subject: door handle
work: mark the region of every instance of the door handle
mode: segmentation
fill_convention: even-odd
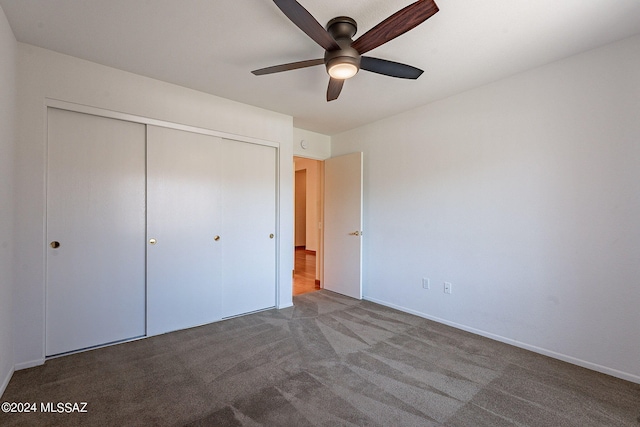
[[[54,249],[56,249],[60,247],[60,243],[57,241],[53,241],[50,243],[50,247]]]
[[[356,236],[361,236],[363,233],[359,231],[357,231],[349,233],[349,235]]]
[[[157,242],[158,241],[154,238],[151,238],[149,241],[149,242],[151,245],[155,245]]]
[[[214,238],[214,242],[215,240],[216,242],[220,240],[220,236],[218,235],[217,234]]]

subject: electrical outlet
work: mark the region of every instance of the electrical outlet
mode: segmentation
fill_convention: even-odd
[[[453,293],[452,292],[452,284],[449,282],[444,282],[444,293],[449,294]]]
[[[422,281],[422,287],[425,289],[430,289],[430,280],[427,278],[423,278]]]

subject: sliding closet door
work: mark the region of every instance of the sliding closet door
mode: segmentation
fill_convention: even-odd
[[[147,256],[148,334],[153,335],[212,322],[221,318],[220,309],[221,250],[226,237],[222,235],[220,212],[220,139],[210,136],[148,125],[147,172],[148,176],[147,199],[148,206],[147,227]]]
[[[54,355],[145,335],[145,126],[138,124],[49,108],[48,113],[47,232],[46,265],[46,356]]]
[[[276,149],[272,147],[223,140],[223,219],[224,223],[223,282],[223,317],[229,317],[275,306],[276,290],[276,235]]]

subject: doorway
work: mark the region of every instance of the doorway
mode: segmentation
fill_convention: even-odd
[[[322,161],[294,156],[294,169],[295,173],[294,188],[294,242],[295,248],[293,286],[293,296],[321,289],[322,263],[322,245],[323,241],[322,234],[323,208],[323,178],[324,165]]]
[[[304,187],[305,211],[304,220],[306,224],[304,240],[297,249],[297,257],[298,263],[294,263],[294,295],[298,295],[295,283],[306,283],[307,287],[300,290],[300,294],[322,288],[358,299],[362,299],[363,173],[363,152],[356,152],[330,158],[323,161],[294,157],[294,171],[305,171],[304,184],[300,183],[298,187]],[[315,271],[311,272],[314,262],[312,255],[315,255]],[[314,276],[313,287],[309,286]],[[296,270],[300,273],[296,278]]]

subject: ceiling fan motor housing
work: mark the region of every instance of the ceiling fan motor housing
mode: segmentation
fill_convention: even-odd
[[[356,21],[348,17],[343,16],[334,18],[327,23],[327,30],[335,40],[341,49],[332,51],[326,50],[324,60],[328,72],[333,67],[340,64],[349,64],[355,66],[358,71],[360,68],[360,53],[355,49],[350,46],[353,42],[352,37],[357,33],[357,25]]]
[[[338,40],[342,38],[347,38],[351,40],[357,31],[357,24],[355,20],[349,17],[344,16],[340,16],[332,19],[328,22],[326,27],[327,31],[331,34],[334,39]]]

